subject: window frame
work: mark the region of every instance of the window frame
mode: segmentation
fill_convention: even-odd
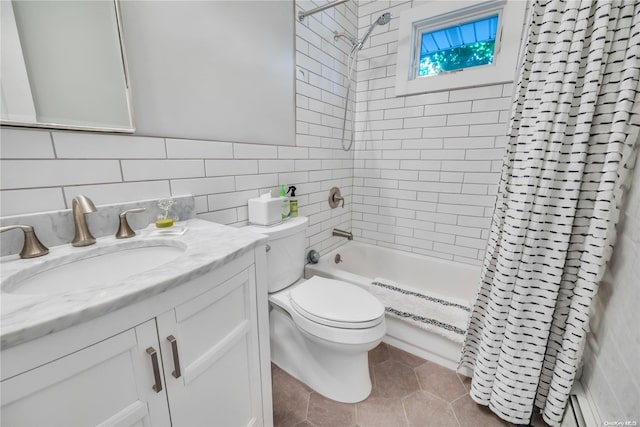
[[[398,58],[395,91],[396,96],[400,96],[509,82],[514,80],[524,21],[526,2],[519,0],[491,0],[486,2],[472,1],[459,1],[453,2],[431,1],[425,2],[423,6],[406,10],[401,13],[398,35]],[[423,33],[498,14],[498,25],[494,50],[494,59],[493,63],[430,75],[418,76],[421,40]],[[511,43],[503,43],[507,40],[515,40]]]

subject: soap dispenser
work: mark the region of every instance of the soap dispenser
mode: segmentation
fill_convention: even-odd
[[[280,190],[280,197],[282,205],[282,211],[281,215],[283,221],[289,219],[290,215],[290,207],[289,198],[287,197],[284,184],[282,184]]]
[[[290,192],[289,204],[290,202],[290,217],[297,217],[298,215],[298,202],[295,195],[296,187],[294,186],[289,186],[287,193],[289,194]]]

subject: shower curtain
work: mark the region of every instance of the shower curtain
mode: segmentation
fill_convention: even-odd
[[[589,307],[612,251],[624,184],[633,165],[640,126],[640,0],[610,1],[580,1],[536,0],[531,7],[512,111],[509,138],[478,294],[471,316],[460,365],[473,370],[471,398],[478,403],[486,405],[504,420],[518,424],[528,424],[534,410],[540,410],[545,421],[554,426],[559,425],[579,366],[588,325]]]

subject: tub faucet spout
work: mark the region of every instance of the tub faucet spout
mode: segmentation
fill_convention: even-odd
[[[353,240],[353,233],[338,229],[333,229],[332,235],[334,236],[343,237],[347,238],[349,241]]]

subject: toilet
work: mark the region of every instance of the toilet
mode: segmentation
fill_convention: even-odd
[[[271,359],[279,367],[317,392],[335,401],[353,403],[366,399],[372,390],[368,364],[368,352],[380,343],[386,332],[385,308],[374,296],[361,287],[341,281],[315,276],[307,280],[303,279],[305,259],[305,233],[308,222],[307,217],[296,217],[276,226],[266,227],[249,225],[248,230],[268,236],[267,255],[270,321]]]

